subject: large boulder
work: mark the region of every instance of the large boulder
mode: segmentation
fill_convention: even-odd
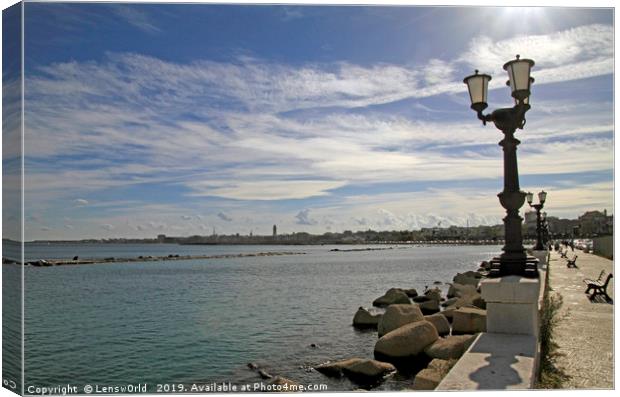
[[[419,306],[415,304],[397,304],[388,306],[385,312],[380,319],[377,328],[379,337],[380,337],[404,325],[418,321],[424,320],[424,316]]]
[[[439,337],[436,329],[429,321],[417,321],[398,328],[382,336],[375,345],[374,353],[377,358],[398,359],[419,355],[427,346],[435,342]]]
[[[474,334],[480,332],[486,332],[486,316],[487,318],[486,310],[472,307],[463,307],[454,311],[452,325],[452,335],[465,334]]]
[[[455,283],[457,282],[451,284],[447,293],[447,297],[450,298],[456,297],[460,297],[472,294],[477,293],[477,290],[475,285]]]
[[[424,316],[425,320],[430,322],[437,330],[439,336],[448,335],[450,332],[450,323],[444,315],[440,313]]]
[[[412,300],[413,302],[418,303],[426,302],[430,300],[431,300],[428,296],[424,295],[418,295],[420,296],[413,297]]]
[[[477,287],[478,284],[480,280],[480,277],[475,277],[477,276],[475,275],[480,276],[479,274],[475,272],[471,272],[472,273],[471,275],[469,271],[465,273],[458,273],[454,276],[453,281],[455,283],[466,285],[472,285]]]
[[[430,300],[423,302],[419,303],[420,308],[423,314],[432,314],[436,313],[440,311],[439,301],[437,300]]]
[[[446,307],[451,306],[457,302],[458,298],[457,297],[454,297],[450,298],[441,303],[441,305],[442,307]]]
[[[441,373],[435,369],[431,368],[425,368],[416,374],[412,387],[413,390],[434,390],[439,384],[443,378]]]
[[[438,386],[441,381],[447,374],[457,361],[455,360],[449,360],[433,359],[426,368],[416,374],[412,388],[415,390],[433,390]]]
[[[391,288],[382,296],[373,301],[373,305],[379,307],[384,307],[393,304],[410,304],[411,302],[407,295],[402,289],[398,288]]]
[[[345,360],[322,364],[314,368],[319,372],[330,377],[340,378],[344,376],[359,384],[374,384],[385,376],[397,370],[392,364],[370,359],[352,358]]]
[[[418,293],[416,289],[412,288],[410,289],[405,289],[404,292],[411,298],[417,297],[418,295]]]
[[[477,287],[480,280],[479,278],[470,276],[467,275],[462,273],[458,273],[452,280],[453,282],[457,284],[470,285]]]
[[[382,316],[381,314],[373,314],[363,307],[359,307],[353,318],[353,326],[357,328],[375,328],[376,330],[379,321]]]
[[[449,336],[445,338],[441,338],[425,348],[424,352],[431,358],[447,360],[452,359],[457,359],[461,357],[473,342],[476,336],[477,335],[458,335],[454,336]]]
[[[354,382],[360,384],[373,384],[377,382],[387,375],[396,371],[396,368],[392,364],[370,359],[366,359],[344,367],[343,370],[344,375]]]

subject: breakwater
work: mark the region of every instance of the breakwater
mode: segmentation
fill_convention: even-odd
[[[81,259],[75,256],[72,260],[66,259],[43,259],[25,262],[25,265],[37,267],[44,267],[68,265],[83,265],[96,264],[115,263],[138,262],[176,261],[187,260],[214,259],[224,259],[254,257],[294,255],[305,255],[305,252],[260,252],[258,253],[246,253],[230,254],[208,255],[188,255],[170,254],[166,256],[142,256],[127,258],[118,258],[114,257],[102,258],[91,258]],[[3,259],[3,263],[15,263],[17,262]]]

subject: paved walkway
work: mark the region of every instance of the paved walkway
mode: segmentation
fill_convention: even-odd
[[[558,364],[570,378],[566,383],[566,389],[609,389],[614,387],[613,333],[614,302],[605,302],[603,298],[592,303],[586,296],[584,278],[597,278],[601,270],[614,274],[607,291],[611,298],[615,298],[613,292],[615,276],[613,269],[613,261],[577,250],[572,253],[569,248],[568,258],[578,255],[577,263],[578,269],[567,268],[565,259],[555,252],[551,253],[550,270],[550,285],[553,291],[561,294],[564,302],[561,312],[564,317],[556,329],[556,341],[559,346],[558,351],[563,355],[558,360]]]

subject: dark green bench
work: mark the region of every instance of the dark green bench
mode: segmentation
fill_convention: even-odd
[[[607,288],[610,281],[613,276],[610,272],[606,278],[605,282],[592,280],[588,280],[587,284],[587,288],[585,292],[588,295],[592,289],[592,293],[589,298],[592,299],[597,295],[604,295],[607,300],[612,300],[607,293]]]

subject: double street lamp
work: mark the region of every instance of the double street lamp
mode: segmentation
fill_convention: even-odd
[[[519,215],[519,209],[524,205],[526,193],[520,191],[516,150],[520,142],[514,136],[515,131],[524,127],[526,121],[525,114],[530,108],[529,99],[531,86],[534,80],[530,75],[531,69],[534,65],[534,61],[527,59],[521,59],[518,54],[515,59],[506,63],[503,67],[508,73],[508,82],[515,105],[510,108],[500,108],[486,115],[482,113],[488,106],[487,102],[488,86],[491,76],[484,74],[479,74],[477,69],[473,75],[465,78],[463,83],[467,84],[471,102],[471,109],[477,112],[477,116],[483,123],[492,122],[504,135],[504,139],[499,142],[503,149],[504,157],[504,190],[498,194],[500,203],[506,211],[506,216],[503,220],[505,228],[505,243],[501,256],[491,259],[491,267],[490,276],[495,277],[514,275],[529,277],[538,277],[537,264],[537,258],[527,256],[524,246],[521,227],[523,219]]]
[[[532,204],[533,200],[533,193],[528,192],[526,196],[527,197],[527,201],[530,207],[536,209],[537,223],[536,229],[537,235],[537,243],[534,248],[534,250],[543,250],[544,248],[542,239],[543,228],[543,224],[541,216],[541,210],[543,209],[546,198],[547,193],[543,190],[538,193],[539,204]]]

